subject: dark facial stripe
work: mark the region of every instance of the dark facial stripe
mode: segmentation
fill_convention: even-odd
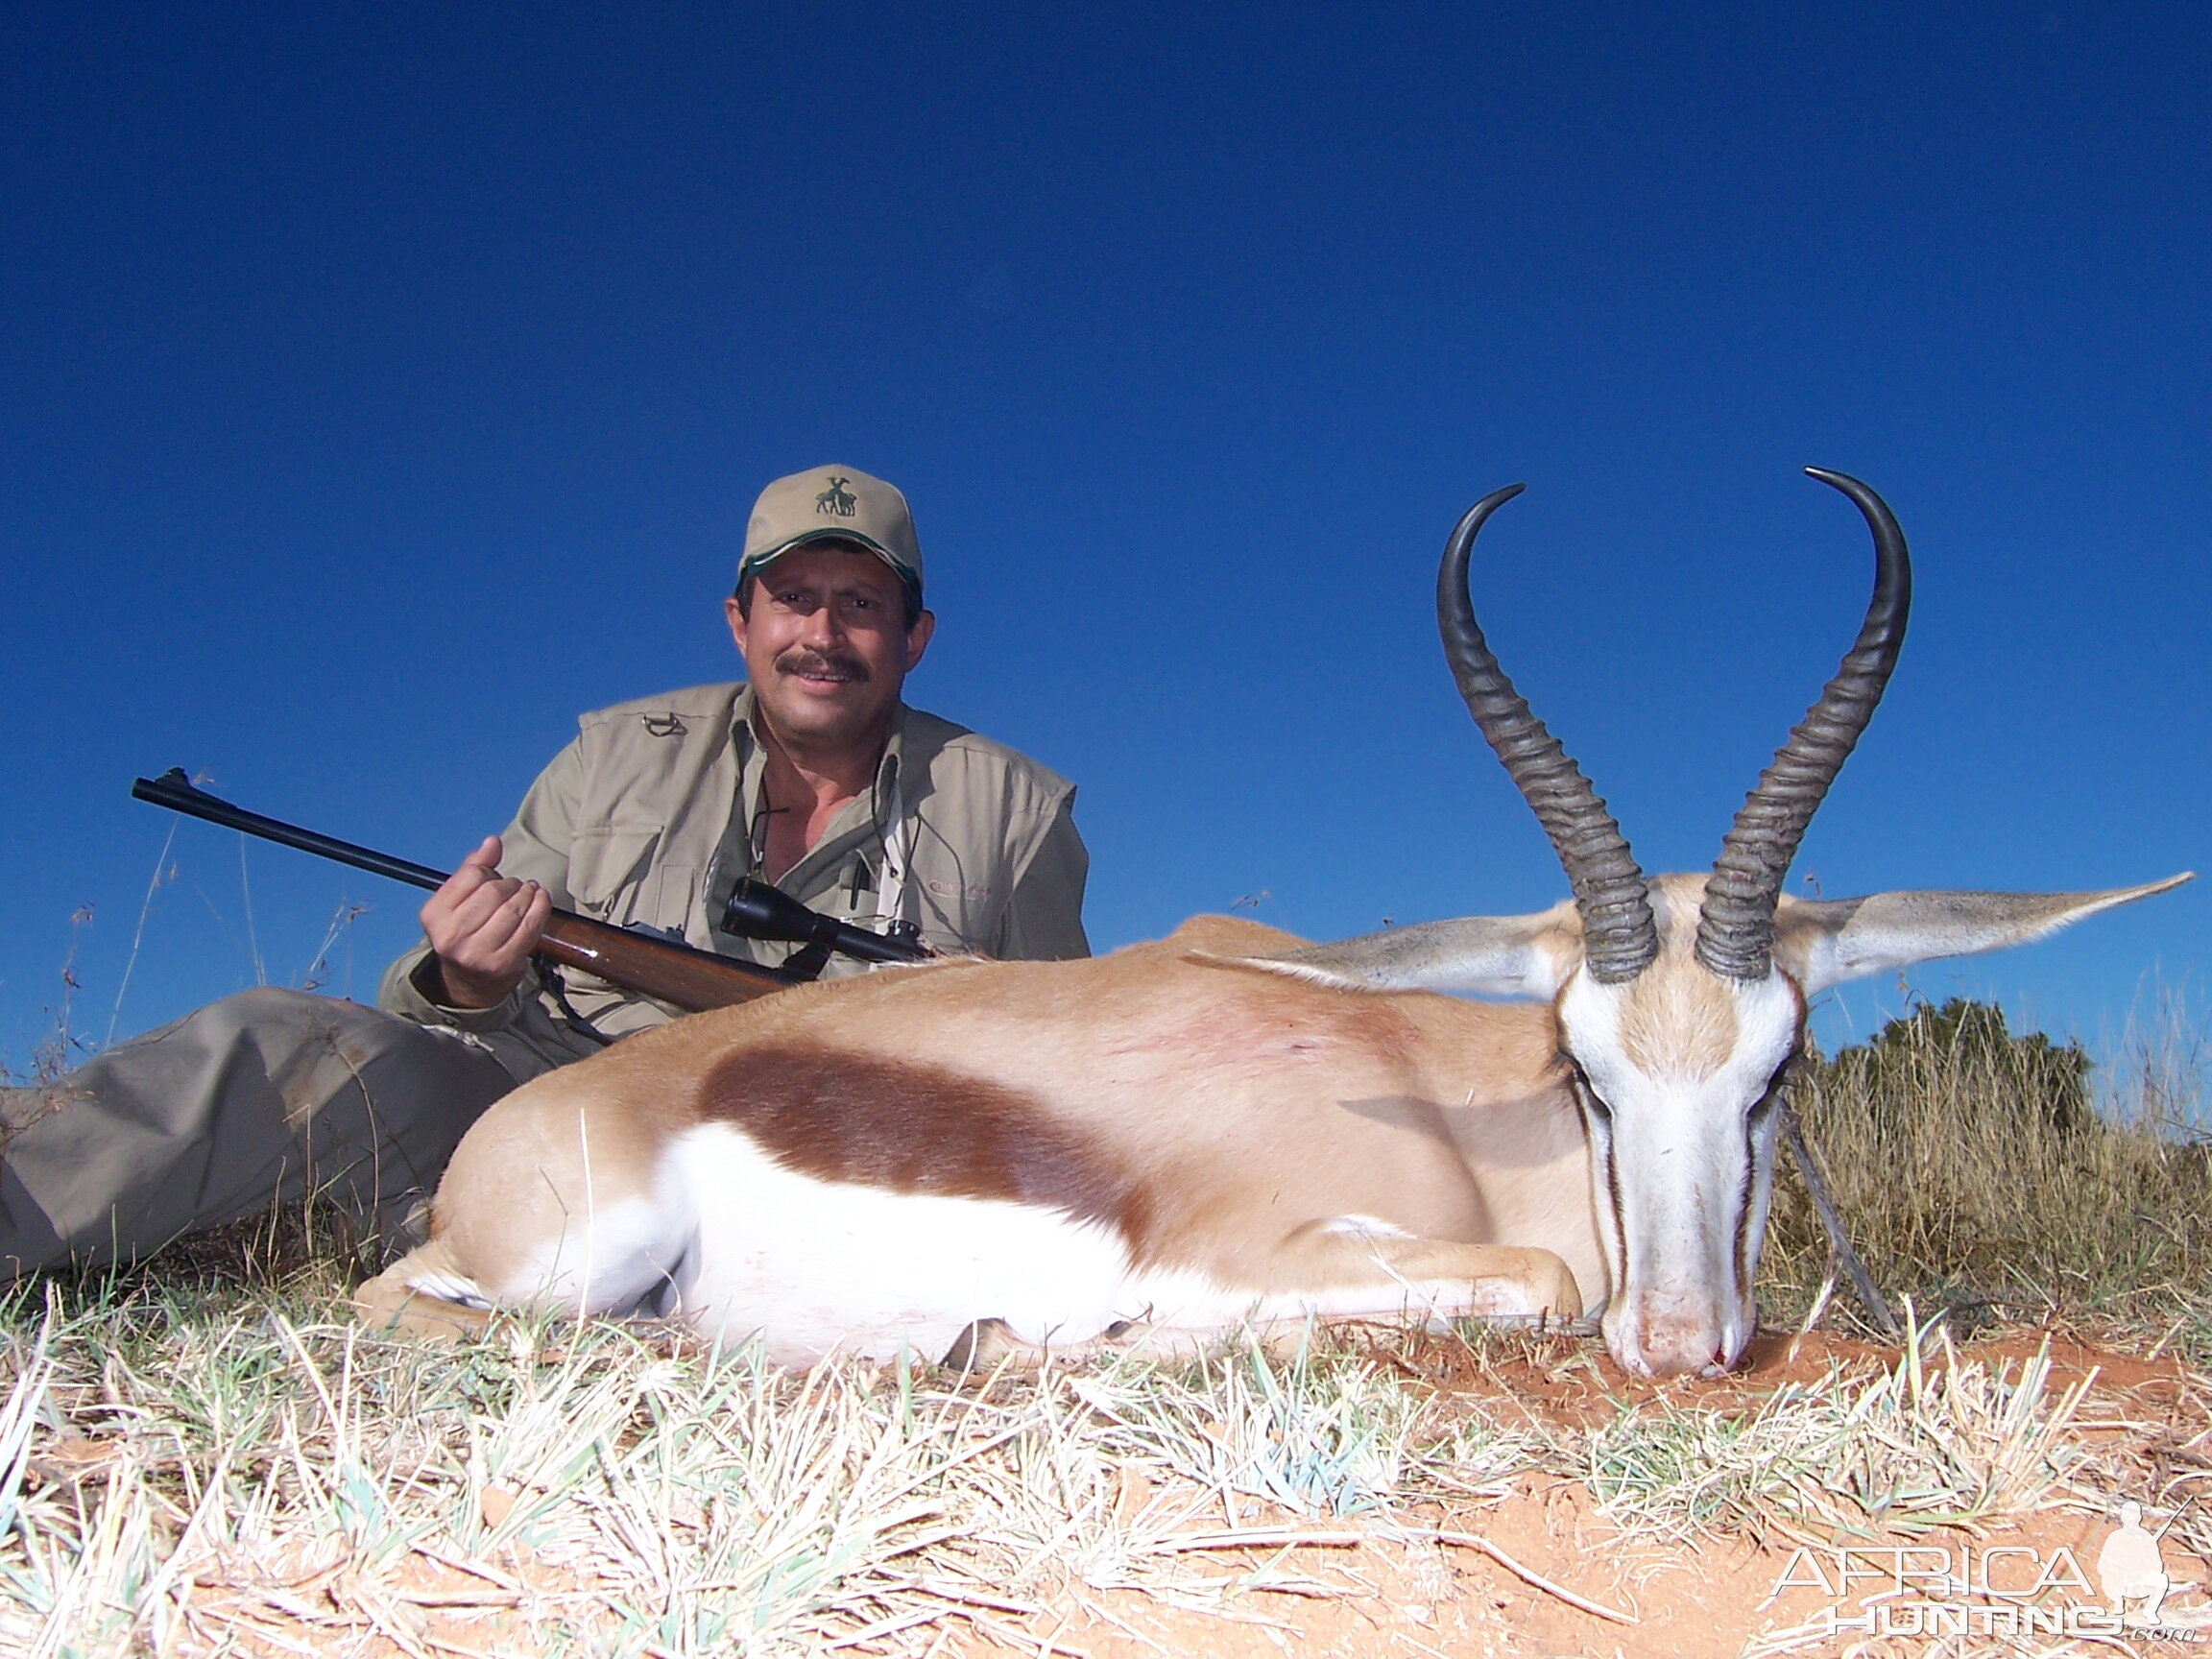
[[[1748,1259],[1749,1228],[1757,1169],[1756,1135],[1746,1132],[1746,1157],[1744,1174],[1736,1199],[1736,1223],[1734,1231],[1734,1289],[1740,1291],[1747,1286],[1751,1270]]]
[[[1760,1130],[1781,1107],[1779,1096],[1798,1055],[1794,1048],[1771,1075],[1767,1087],[1745,1119],[1745,1172],[1739,1196],[1734,1248],[1737,1289],[1748,1289],[1754,1271],[1752,1260],[1757,1241],[1750,1237],[1757,1181]]]
[[[1611,1128],[1611,1111],[1599,1099],[1577,1063],[1562,1050],[1561,1056],[1589,1139],[1592,1155],[1603,1173],[1605,1196],[1612,1221],[1609,1239],[1601,1236],[1600,1242],[1608,1247],[1613,1280],[1612,1293],[1618,1297],[1624,1292],[1628,1272],[1628,1239]]]
[[[1808,1007],[1802,988],[1794,978],[1784,976],[1796,1009],[1796,1033],[1791,1048],[1769,1077],[1766,1089],[1746,1119],[1746,1167],[1736,1228],[1735,1254],[1738,1289],[1750,1290],[1754,1272],[1753,1258],[1762,1239],[1751,1238],[1752,1202],[1758,1167],[1758,1130],[1782,1108],[1780,1094],[1804,1051]]]

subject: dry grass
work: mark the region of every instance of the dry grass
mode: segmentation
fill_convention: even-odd
[[[1879,1038],[1801,1069],[1793,1099],[1851,1235],[1886,1293],[1943,1311],[1962,1333],[1996,1325],[2064,1322],[2148,1341],[2159,1336],[2198,1360],[2212,1359],[2212,1149],[2202,1115],[2202,1034],[2187,1020],[2168,1017],[2124,1046],[2107,1078],[2095,1077],[2080,1048],[2009,1034],[1996,1009],[1956,1002],[1892,1022]],[[1826,1270],[1826,1247],[1793,1169],[1779,1176],[1761,1288],[1770,1310],[1803,1310]]]
[[[2027,1512],[2084,1463],[2085,1454],[2068,1438],[2087,1383],[2054,1391],[2048,1356],[2040,1353],[2017,1366],[1963,1361],[1945,1334],[1931,1326],[1893,1370],[1857,1386],[1840,1386],[1833,1376],[1816,1385],[1788,1385],[1742,1415],[1692,1409],[1627,1413],[1590,1435],[1584,1450],[1586,1479],[1610,1515],[1687,1540],[1716,1528],[1778,1532],[1796,1539],[1862,1535],[1871,1529],[1909,1538]]]
[[[1294,1364],[1241,1351],[1185,1373],[1100,1366],[965,1389],[928,1372],[833,1363],[798,1377],[652,1329],[500,1324],[485,1342],[451,1347],[373,1337],[330,1319],[338,1276],[312,1269],[284,1286],[117,1280],[46,1291],[9,1310],[0,1393],[0,1649],[33,1655],[310,1651],[685,1654],[826,1650],[923,1654],[948,1629],[1011,1634],[1032,1614],[1131,1589],[1185,1607],[1233,1613],[1257,1594],[1330,1594],[1285,1560],[1293,1544],[1417,1538],[1479,1523],[1530,1469],[1585,1483],[1614,1524],[1642,1535],[1906,1531],[1978,1522],[2059,1502],[2085,1468],[2067,1432],[2080,1394],[2053,1390],[2039,1362],[2007,1371],[1918,1351],[1890,1373],[1786,1391],[1747,1413],[1675,1394],[1582,1430],[1436,1394],[1367,1352],[1326,1348]]]

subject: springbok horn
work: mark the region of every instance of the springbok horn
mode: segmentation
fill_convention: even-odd
[[[1711,973],[1741,981],[1762,981],[1770,972],[1774,913],[1781,887],[1811,819],[1869,721],[1895,665],[1905,634],[1911,595],[1911,572],[1907,545],[1894,517],[1874,491],[1856,479],[1826,469],[1806,468],[1808,475],[1841,492],[1859,507],[1874,537],[1877,568],[1874,591],[1859,637],[1820,697],[1787,739],[1736,817],[1707,884],[1695,945],[1696,959]]]
[[[1658,939],[1645,879],[1617,823],[1584,776],[1506,678],[1477,623],[1468,583],[1471,545],[1491,513],[1526,488],[1518,484],[1492,493],[1471,508],[1452,533],[1440,565],[1437,603],[1440,637],[1456,683],[1475,721],[1544,828],[1570,881],[1583,924],[1586,961],[1592,975],[1603,983],[1620,983],[1635,978],[1658,954]]]

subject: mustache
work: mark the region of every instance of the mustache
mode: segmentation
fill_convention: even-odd
[[[774,665],[779,674],[793,676],[816,676],[839,679],[850,683],[864,684],[873,678],[866,663],[856,656],[845,651],[819,652],[796,647],[778,658]]]

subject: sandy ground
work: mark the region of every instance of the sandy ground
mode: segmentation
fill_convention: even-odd
[[[2023,1589],[2067,1548],[2093,1584],[2099,1551],[2116,1523],[2086,1511],[2053,1510],[1980,1532],[1934,1534],[1910,1557],[1854,1553],[1847,1565],[1861,1574],[1902,1563],[1913,1587],[1898,1596],[1895,1577],[1855,1580],[1840,1597],[1828,1590],[1840,1575],[1833,1551],[1798,1558],[1792,1541],[1712,1539],[1696,1546],[1630,1541],[1600,1518],[1578,1482],[1528,1478],[1506,1503],[1435,1525],[1478,1534],[1529,1573],[1634,1623],[1589,1613],[1528,1582],[1473,1545],[1439,1542],[1294,1551],[1285,1561],[1312,1581],[1309,1594],[1245,1596],[1237,1621],[1166,1607],[1152,1598],[1118,1594],[1020,1622],[1025,1637],[1104,1659],[1166,1653],[1203,1659],[1265,1659],[1289,1650],[1322,1659],[1372,1655],[1679,1655],[1683,1659],[1732,1659],[1745,1653],[2116,1651],[2212,1654],[2212,1631],[2205,1640],[2040,1632],[2017,1642],[2004,1636],[2006,1597],[1925,1593],[1937,1560],[2008,1592]],[[1485,1367],[1445,1343],[1404,1360],[1445,1389],[1514,1410],[1587,1424],[1671,1394],[1706,1407],[1735,1398],[1750,1406],[1789,1382],[1816,1382],[1835,1361],[1863,1376],[1895,1364],[1894,1353],[1819,1336],[1762,1338],[1746,1369],[1720,1382],[1635,1383],[1590,1351],[1590,1362],[1547,1367],[1522,1359]],[[2073,1343],[2053,1341],[2054,1392],[2095,1374],[2083,1417],[2105,1451],[2141,1469],[2146,1489],[2169,1484],[2177,1447],[2212,1424],[2205,1382],[2173,1361],[2150,1362]],[[2212,1564],[2166,1545],[2170,1591],[2161,1625],[2212,1618]],[[2015,1338],[1975,1346],[1963,1357],[1986,1362],[2032,1357],[2040,1339]],[[2038,1605],[2103,1599],[2055,1587]],[[1948,1641],[1899,1633],[1929,1623]],[[1019,1639],[1006,1636],[961,1649],[982,1653]],[[1244,1556],[1246,1572],[1276,1552],[1254,1551]],[[1884,1635],[1846,1623],[1882,1619]],[[1863,1604],[1887,1591],[1887,1611]]]

